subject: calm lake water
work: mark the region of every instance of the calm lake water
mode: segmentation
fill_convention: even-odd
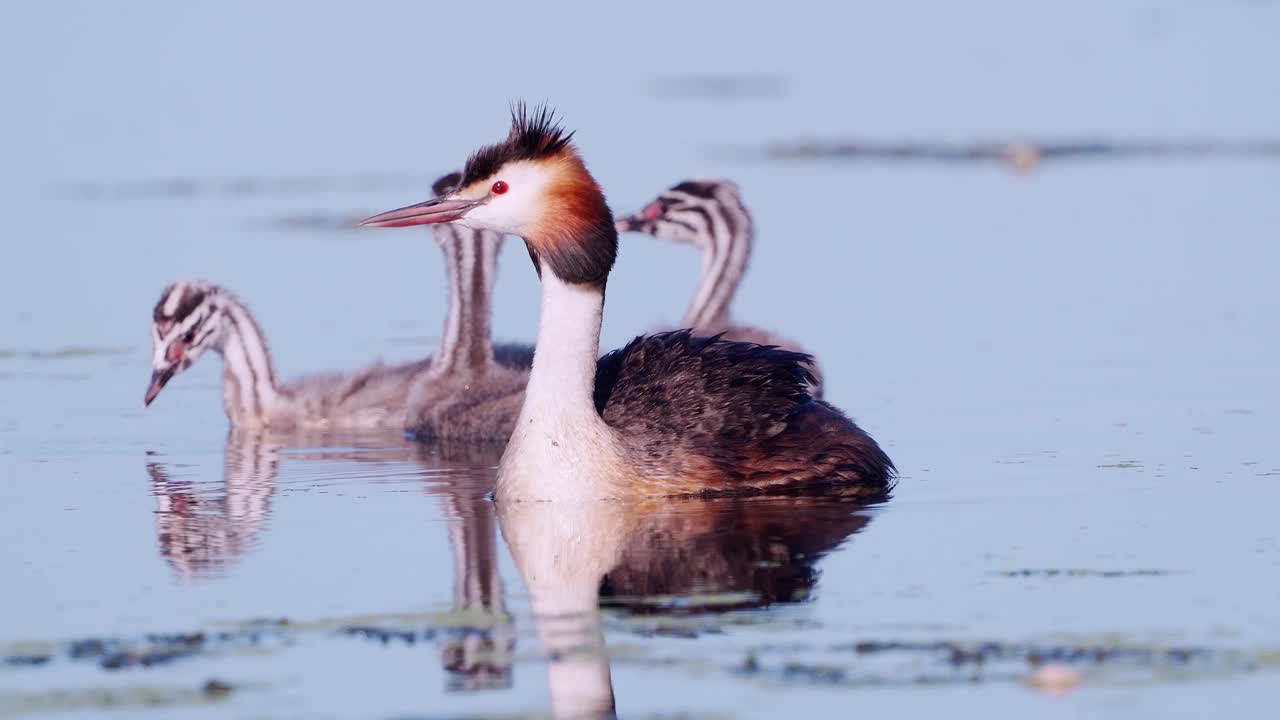
[[[767,144],[803,140],[1268,139],[1280,129],[1280,3],[1007,3],[830,3],[760,12],[740,3],[647,3],[628,6],[222,3],[202,9],[168,3],[7,3],[0,10],[0,239],[0,716],[472,717],[543,716],[613,691],[620,716],[766,717],[868,713],[1060,717],[1271,717],[1280,694],[1280,391],[1278,162],[1265,159],[1080,159],[1019,174],[1001,165],[768,160]],[[671,503],[586,520],[591,536],[615,551],[596,616],[538,619],[486,495],[497,453],[413,447],[397,436],[228,437],[214,356],[177,380],[144,412],[151,306],[168,280],[194,276],[227,285],[252,305],[284,376],[421,357],[433,349],[444,314],[442,259],[425,231],[351,231],[345,221],[425,198],[432,180],[505,131],[509,99],[549,100],[558,107],[617,211],[632,210],[678,179],[717,175],[738,180],[758,222],[758,246],[734,315],[801,340],[824,363],[829,396],[884,444],[903,474],[893,500],[868,509],[817,498]],[[609,286],[604,347],[677,321],[697,279],[694,251],[630,236]],[[503,340],[533,340],[537,285],[523,247],[506,245],[494,329]],[[1044,665],[1080,674],[1080,687],[1057,697],[1022,682]]]

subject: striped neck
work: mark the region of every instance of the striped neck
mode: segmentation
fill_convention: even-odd
[[[699,283],[693,299],[685,314],[682,324],[701,332],[716,332],[729,325],[729,307],[747,269],[754,233],[750,214],[735,196],[731,201],[708,201],[703,206],[707,219],[699,242],[695,243],[703,249],[702,269]]]
[[[219,297],[224,328],[221,344],[217,347],[224,359],[224,380],[223,384],[224,404],[228,415],[235,423],[252,422],[265,424],[269,414],[277,409],[287,400],[278,385],[273,361],[262,332],[247,307],[226,293]]]
[[[496,233],[476,230],[452,224],[440,224],[433,227],[434,236],[445,256],[448,291],[448,309],[440,346],[432,361],[430,374],[437,375],[469,371],[485,371],[493,362],[490,321],[493,288],[497,270],[497,258],[503,238]]]
[[[454,596],[453,607],[455,611],[480,610],[505,615],[505,602],[497,557],[495,518],[486,493],[475,491],[473,487],[455,485],[448,488],[443,497],[444,512],[448,523],[448,535],[454,558]]]

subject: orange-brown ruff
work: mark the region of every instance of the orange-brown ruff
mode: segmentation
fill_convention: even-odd
[[[810,396],[811,357],[769,346],[692,336],[690,330],[642,336],[597,361],[605,282],[617,255],[617,232],[605,198],[565,133],[545,108],[528,113],[522,105],[514,109],[512,131],[504,142],[481,149],[468,160],[460,189],[448,197],[384,213],[364,221],[369,226],[390,226],[450,222],[522,236],[542,279],[541,319],[533,364],[522,410],[499,469],[496,494],[499,501],[798,491],[838,486],[841,493],[876,500],[889,496],[895,466],[873,440],[839,410]]]
[[[570,144],[550,160],[559,166],[553,172],[554,180],[545,192],[544,199],[548,206],[558,208],[555,215],[545,215],[532,229],[526,241],[534,258],[544,257],[560,270],[556,273],[567,282],[603,282],[612,265],[616,252],[600,234],[600,218],[607,218],[612,225],[612,216],[601,189]]]

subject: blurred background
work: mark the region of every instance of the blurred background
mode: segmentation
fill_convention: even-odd
[[[274,526],[279,543],[218,586],[177,586],[154,554],[143,453],[178,455],[202,481],[221,481],[224,429],[218,363],[206,359],[144,413],[151,307],[168,281],[191,276],[225,284],[248,302],[268,335],[281,376],[420,357],[435,347],[445,307],[442,257],[425,230],[356,231],[352,220],[427,198],[433,180],[506,132],[511,100],[548,101],[560,113],[617,213],[634,211],[675,181],[698,176],[736,180],[756,221],[757,243],[734,317],[796,337],[822,360],[830,398],[882,441],[905,475],[896,500],[851,552],[831,556],[817,619],[839,623],[852,609],[877,628],[934,626],[1005,639],[1072,631],[1280,647],[1280,551],[1273,526],[1280,350],[1276,328],[1280,166],[1280,3],[1262,0],[987,2],[642,3],[6,2],[0,9],[0,361],[1,575],[11,579],[0,608],[0,642],[131,631],[231,616],[364,611],[448,595],[427,577],[375,591],[308,575],[299,558],[324,557],[364,578],[408,561],[388,551],[396,522],[374,513],[335,538],[317,530],[350,512],[334,504]],[[695,250],[628,235],[609,285],[603,347],[678,321],[698,277]],[[1121,692],[1083,707],[1164,716],[1236,703],[1245,714],[1265,692],[1258,679],[1160,693]],[[505,245],[493,324],[499,339],[533,340],[537,280],[518,241]],[[990,574],[1029,567],[1178,570],[1161,584],[1059,587],[991,585]],[[646,711],[700,708],[697,689],[649,668],[637,677],[615,670],[626,688],[672,687],[674,705],[638,703]],[[955,697],[879,695],[870,706],[937,710]],[[413,552],[418,568],[448,561],[444,542],[434,535]],[[324,708],[316,671],[291,709]],[[741,715],[805,706],[762,693]],[[358,529],[382,521],[389,536],[377,542]],[[94,602],[50,599],[77,597],[86,584],[99,589]],[[435,703],[434,685],[402,707]],[[106,682],[89,674],[49,685]],[[517,693],[516,707],[538,706],[537,696]]]

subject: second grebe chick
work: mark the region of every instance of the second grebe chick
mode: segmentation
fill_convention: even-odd
[[[870,498],[886,497],[894,474],[893,464],[872,438],[834,407],[812,397],[807,388],[812,379],[807,355],[765,346],[695,337],[688,330],[642,336],[597,361],[606,281],[617,254],[617,231],[603,193],[565,133],[546,108],[529,113],[518,105],[507,140],[481,149],[467,161],[459,187],[447,196],[368,218],[363,225],[389,227],[448,222],[522,236],[542,281],[541,318],[531,374],[516,427],[500,462],[496,491],[498,501],[568,499],[757,491],[831,483]]]
[[[311,375],[287,384],[279,383],[266,339],[246,305],[226,288],[202,281],[178,281],[166,287],[153,311],[153,374],[143,402],[149,406],[173,377],[191,367],[209,348],[223,356],[223,395],[226,414],[234,427],[317,428],[330,427],[400,429],[404,422],[405,396],[411,379],[430,364],[430,359],[397,365],[375,364],[352,373]]]
[[[668,189],[635,214],[619,218],[616,223],[619,232],[641,232],[666,241],[691,245],[702,251],[702,268],[697,290],[679,326],[692,328],[698,335],[721,335],[724,339],[750,342],[804,352],[799,344],[762,328],[732,322],[729,309],[747,270],[754,238],[754,224],[737,185],[727,180],[699,179],[681,182]],[[815,362],[813,372],[818,381],[811,390],[816,397],[821,397],[821,372]]]
[[[439,224],[433,227],[433,235],[445,256],[449,295],[443,336],[429,368],[415,380],[407,403],[406,431],[419,440],[495,441],[504,442],[510,435],[518,415],[533,356],[532,347],[512,344],[494,347],[491,340],[492,299],[503,235],[492,231],[473,229],[461,225]],[[437,197],[452,192],[462,178],[459,172],[440,177],[432,188]]]

